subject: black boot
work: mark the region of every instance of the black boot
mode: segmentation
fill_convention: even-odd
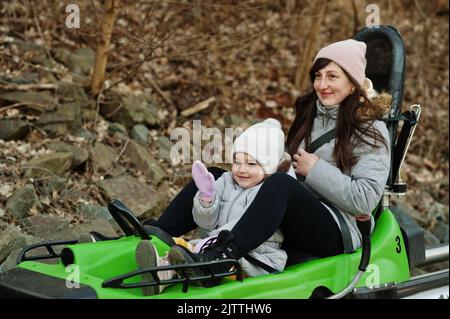
[[[199,254],[197,254],[192,252],[183,246],[175,245],[170,249],[168,257],[171,264],[187,264],[227,259],[238,259],[238,253],[236,247],[231,243],[233,236],[231,232],[227,230],[224,230],[219,233],[217,240],[213,241],[208,245],[204,245]],[[227,263],[220,264],[210,267],[211,271],[215,274],[224,273],[230,271],[231,265]],[[206,269],[198,268],[192,268],[187,270],[188,276],[204,276],[209,274]],[[220,284],[222,278],[214,278],[200,283],[205,287],[211,287]]]

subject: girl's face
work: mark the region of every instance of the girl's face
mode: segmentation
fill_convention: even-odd
[[[232,166],[232,176],[235,181],[241,188],[245,189],[250,188],[257,185],[263,181],[265,177],[264,171],[261,165],[257,161],[247,154],[242,152],[238,152],[234,154],[234,158]]]
[[[340,104],[347,96],[351,94],[351,91],[354,87],[353,83],[350,80],[346,75],[340,66],[333,62],[331,62],[323,68],[316,72],[314,80],[314,88],[320,101],[321,101],[323,106],[330,106]]]

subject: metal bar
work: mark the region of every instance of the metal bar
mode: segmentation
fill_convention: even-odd
[[[449,245],[447,244],[443,244],[441,245],[433,246],[425,250],[425,261],[418,266],[422,266],[432,264],[439,262],[449,261]]]
[[[415,104],[410,106],[410,112],[413,112],[416,116],[416,123],[412,126],[412,130],[409,133],[409,135],[407,139],[407,143],[402,155],[402,158],[399,165],[397,173],[397,182],[402,182],[401,177],[401,171],[403,163],[411,142],[420,117],[421,112],[421,108],[419,104]],[[406,124],[405,122],[404,125]]]
[[[448,286],[439,287],[424,291],[413,294],[402,298],[403,299],[449,299],[449,286],[447,285]]]
[[[358,271],[351,282],[345,289],[340,292],[330,296],[325,299],[340,299],[344,297],[348,294],[351,293],[354,288],[364,273],[364,271]]]
[[[405,282],[399,283],[397,287],[397,293],[399,298],[403,298],[415,294],[422,292],[431,290],[440,287],[444,287],[449,285],[449,270],[447,269],[445,270],[439,271],[411,278],[411,279]]]

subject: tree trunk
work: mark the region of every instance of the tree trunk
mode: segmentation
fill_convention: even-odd
[[[97,44],[94,69],[92,76],[91,85],[91,92],[94,96],[98,95],[102,88],[105,76],[105,73],[107,62],[110,46],[110,40],[118,10],[117,8],[119,4],[120,0],[106,0],[104,13],[100,22],[101,24],[101,36]]]
[[[314,17],[314,19],[305,38],[299,37],[299,56],[297,64],[297,68],[295,78],[295,85],[302,93],[309,87],[309,74],[308,74],[314,55],[318,50],[317,45],[317,39],[320,32],[321,25],[326,13],[327,3],[321,1],[319,2],[314,2],[313,14],[316,13],[317,17]],[[302,20],[303,17],[300,17],[299,26],[299,34],[306,27]]]

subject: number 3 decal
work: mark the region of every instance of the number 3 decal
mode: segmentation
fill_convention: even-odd
[[[398,235],[395,239],[397,244],[396,251],[398,253],[402,252],[401,251],[401,240],[399,236]]]

